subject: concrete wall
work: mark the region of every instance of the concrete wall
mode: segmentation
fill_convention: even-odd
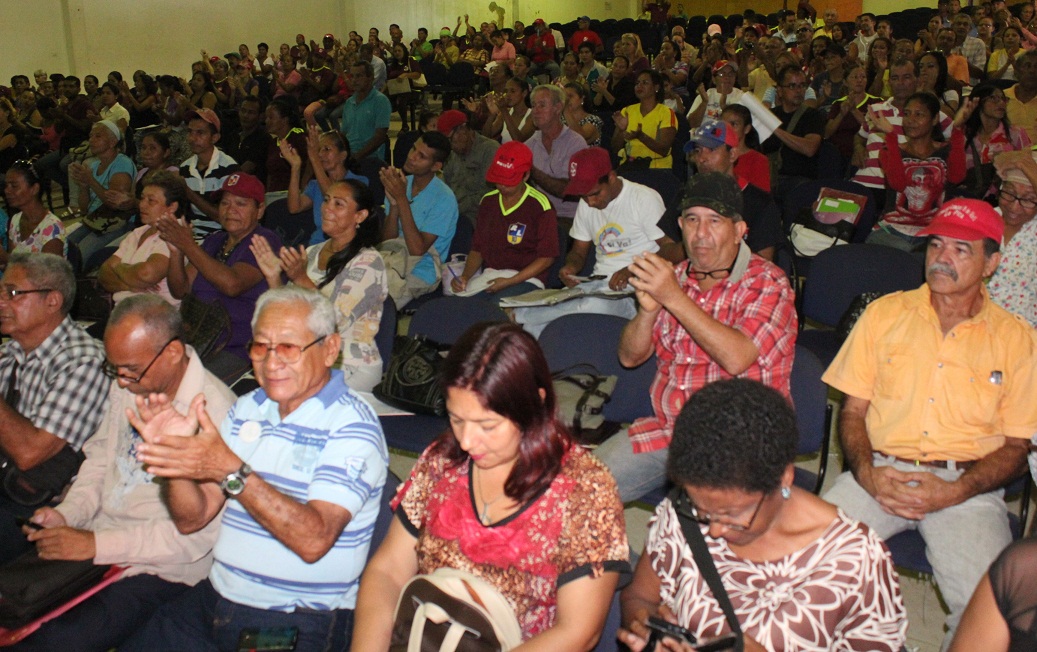
[[[564,3],[539,0],[399,0],[388,2],[329,0],[294,0],[288,1],[248,0],[238,3],[214,3],[208,0],[59,0],[1,0],[0,25],[4,25],[4,56],[0,70],[0,84],[16,73],[30,74],[37,69],[78,75],[95,74],[103,80],[110,70],[119,70],[127,77],[139,67],[153,74],[186,74],[202,48],[219,55],[235,50],[244,41],[255,51],[255,43],[267,41],[275,53],[280,42],[294,43],[295,33],[317,40],[327,31],[342,37],[352,28],[366,35],[367,28],[377,25],[385,34],[390,23],[399,23],[408,39],[414,37],[419,27],[427,27],[433,36],[444,26],[455,27],[458,15],[469,14],[473,24],[502,17],[504,26],[519,18],[528,25],[536,18],[565,23],[584,13],[597,18],[620,18],[634,16],[640,11],[640,0],[570,0]],[[746,0],[683,0],[688,14],[739,13],[746,5]],[[851,20],[862,8],[862,0],[816,0],[817,10],[836,5],[843,20]],[[864,0],[862,10],[882,14],[908,7],[900,0]],[[763,0],[752,3],[758,11],[771,12],[783,6],[781,0]]]

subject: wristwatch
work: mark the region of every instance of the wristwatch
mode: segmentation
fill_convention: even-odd
[[[225,479],[220,483],[220,487],[224,494],[229,498],[233,498],[241,494],[245,488],[247,477],[252,474],[253,470],[247,463],[243,463],[238,470],[227,475]]]

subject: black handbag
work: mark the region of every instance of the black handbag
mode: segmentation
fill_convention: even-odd
[[[111,567],[107,565],[96,565],[89,561],[43,560],[33,549],[0,568],[0,626],[10,629],[21,627],[74,598],[100,582]]]
[[[62,493],[67,485],[74,479],[82,462],[85,458],[81,452],[74,450],[66,444],[56,455],[25,471],[18,469],[16,464],[0,452],[0,485],[7,497],[17,504],[29,507],[40,507]]]
[[[427,414],[442,417],[446,415],[445,396],[439,382],[439,371],[443,361],[443,353],[450,348],[419,336],[400,336],[396,340],[390,362],[381,383],[373,389],[373,395],[385,404],[414,413]]]

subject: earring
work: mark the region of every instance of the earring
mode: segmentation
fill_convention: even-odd
[[[784,500],[790,499],[791,495],[791,488],[788,486],[783,486],[781,489],[781,495]]]

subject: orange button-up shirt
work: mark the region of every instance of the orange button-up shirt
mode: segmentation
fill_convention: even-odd
[[[863,314],[822,380],[848,395],[871,401],[866,414],[866,426],[874,451],[911,459],[968,461],[980,459],[1003,446],[1005,437],[1029,439],[1037,429],[1037,334],[1026,322],[992,303],[983,288],[984,305],[976,316],[959,323],[945,336],[930,301],[930,288],[926,284],[917,290],[889,295],[873,302]]]

